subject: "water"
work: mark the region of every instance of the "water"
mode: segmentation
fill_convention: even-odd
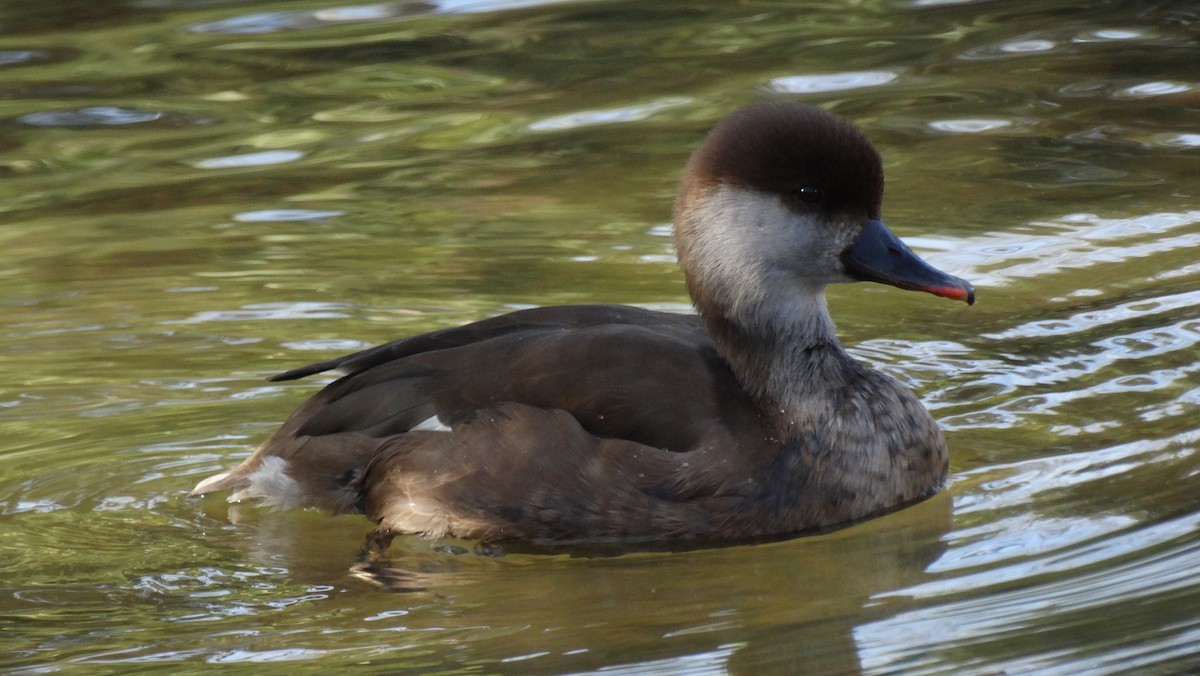
[[[1195,3],[881,2],[806,4],[775,2],[409,2],[382,4],[146,1],[9,3],[0,44],[0,422],[0,667],[7,672],[193,670],[239,662],[261,672],[358,666],[382,672],[867,673],[1176,673],[1200,668],[1200,377],[1200,116]],[[194,482],[240,459],[320,383],[266,384],[275,372],[411,333],[465,322],[533,303],[623,302],[673,309],[687,305],[665,227],[679,167],[708,126],[738,104],[773,97],[819,103],[860,123],[882,151],[888,174],[886,220],[932,263],[977,284],[975,308],[881,287],[838,287],[829,295],[841,334],[857,355],[914,387],[948,431],[954,480],[929,503],[835,533],[763,545],[616,556],[457,555],[434,543],[402,538],[392,547],[403,593],[385,592],[348,572],[369,524],[361,518],[265,510],[184,496]]]

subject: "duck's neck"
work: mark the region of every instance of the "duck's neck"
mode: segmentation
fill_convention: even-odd
[[[777,421],[779,427],[788,428],[810,422],[815,413],[812,404],[824,389],[837,386],[855,365],[836,337],[834,325],[827,310],[823,288],[797,290],[794,286],[782,286],[788,293],[782,297],[765,296],[751,306],[701,308],[701,312],[720,353],[726,359],[738,380],[767,416]]]
[[[686,173],[675,208],[675,241],[688,290],[717,347],[739,381],[764,414],[786,427],[818,422],[812,403],[821,399],[820,393],[846,381],[843,376],[854,364],[839,344],[825,301],[825,285],[831,281],[846,281],[836,258],[827,254],[845,244],[828,235],[826,226],[813,216],[794,212],[777,195],[726,184],[705,185],[695,182],[691,171]]]

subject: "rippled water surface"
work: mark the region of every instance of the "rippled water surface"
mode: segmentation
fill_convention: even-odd
[[[1174,673],[1200,669],[1200,153],[1200,13],[1194,2],[730,2],[236,2],[229,0],[7,2],[0,59],[0,670],[21,674],[71,669],[197,671],[215,663],[253,663],[256,672],[362,667],[381,672],[850,673]],[[948,491],[917,507],[833,533],[762,545],[613,556],[481,556],[413,538],[393,545],[400,594],[351,576],[366,520],[186,498],[194,482],[241,459],[319,383],[266,384],[267,375],[386,340],[531,305],[612,301],[683,310],[688,302],[670,250],[668,216],[679,167],[707,128],[732,108],[763,97],[814,102],[858,122],[885,156],[888,223],[936,265],[977,283],[975,308],[868,284],[831,290],[839,331],[859,357],[898,376],[921,395],[948,432],[954,477]]]

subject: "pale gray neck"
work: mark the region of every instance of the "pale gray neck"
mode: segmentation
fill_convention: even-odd
[[[803,402],[812,400],[813,389],[821,387],[851,362],[837,340],[825,299],[825,286],[832,281],[845,281],[837,261],[826,252],[840,250],[841,244],[827,240],[821,225],[787,209],[775,195],[726,185],[683,191],[676,210],[676,242],[691,294],[721,353],[741,383],[763,409],[772,416],[803,417]]]
[[[718,350],[730,365],[739,381],[769,416],[786,421],[789,425],[801,422],[811,417],[811,404],[816,393],[843,382],[845,371],[854,364],[839,342],[826,306],[823,290],[815,290],[811,293],[794,294],[785,299],[771,299],[751,313],[739,316],[726,312],[714,312],[715,308],[705,308],[702,312]]]

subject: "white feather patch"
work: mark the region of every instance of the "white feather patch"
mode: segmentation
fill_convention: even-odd
[[[261,499],[265,505],[282,509],[290,509],[305,502],[305,495],[298,483],[287,474],[288,464],[286,460],[277,456],[268,456],[262,459],[262,463],[245,477],[249,484],[233,493],[228,498],[228,502],[238,502],[249,499]]]
[[[415,431],[419,430],[443,432],[450,432],[451,428],[443,423],[436,415],[434,415],[412,427],[410,431]]]

